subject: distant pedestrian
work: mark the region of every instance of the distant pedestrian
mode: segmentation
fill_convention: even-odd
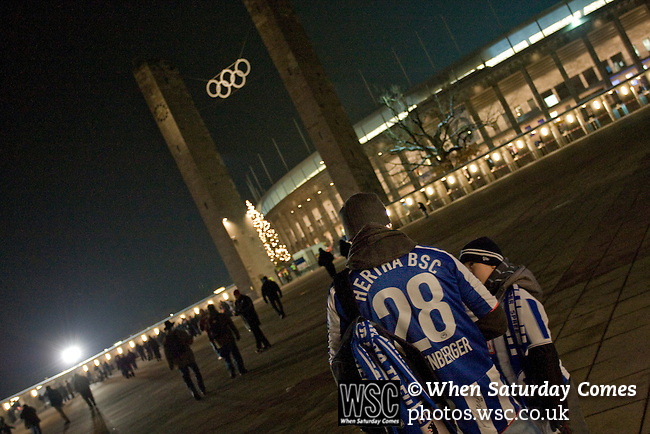
[[[283,306],[280,299],[283,295],[281,290],[278,284],[271,280],[266,276],[262,277],[263,282],[261,290],[265,303],[270,303],[273,308],[278,314],[281,318],[285,318],[286,316],[283,309]]]
[[[65,381],[65,385],[68,395],[69,399],[70,399],[74,398],[74,392],[72,384],[69,380],[67,380]]]
[[[122,373],[122,375],[126,378],[134,377],[135,375],[131,364],[125,354],[119,355],[119,354],[115,357],[115,361],[118,368]]]
[[[553,414],[559,407],[568,409],[568,431],[564,420],[536,420],[535,422],[544,433],[560,431],[580,434],[589,432],[578,399],[578,394],[567,370],[563,367],[553,342],[545,309],[539,299],[542,294],[542,289],[532,272],[524,266],[516,266],[508,261],[496,243],[488,237],[481,237],[470,242],[462,248],[459,259],[486,287],[506,310],[509,326],[506,334],[488,341],[488,346],[493,360],[503,375],[511,384],[560,386],[569,385],[568,393],[566,401],[562,401],[560,396],[554,395],[535,394],[523,400],[529,408],[541,409],[542,414]]]
[[[51,388],[51,386],[47,385],[45,393],[51,405],[61,416],[64,420],[66,425],[70,423],[70,420],[64,412],[62,408],[63,406],[63,397],[60,392],[56,389]]]
[[[235,304],[235,314],[241,316],[245,325],[254,335],[256,341],[257,353],[267,350],[271,345],[260,328],[260,321],[251,298],[242,294],[239,290],[235,290],[233,293],[236,299]]]
[[[428,218],[429,216],[428,211],[424,203],[420,202],[418,202],[418,206],[421,211],[422,211],[425,216],[425,218]]]
[[[135,349],[138,354],[143,362],[147,360],[145,353],[145,347],[142,345],[138,343],[135,345]]]
[[[206,390],[200,370],[195,360],[193,352],[190,347],[194,339],[185,331],[180,328],[174,328],[174,324],[168,320],[165,323],[166,336],[163,341],[163,348],[170,370],[177,366],[182,375],[184,381],[196,400],[201,400],[201,396],[197,390],[190,376],[190,369],[193,371],[196,378],[198,387],[205,396]]]
[[[331,253],[319,247],[318,266],[324,266],[328,273],[332,278],[336,276],[336,269],[333,263],[334,257]]]
[[[126,360],[133,370],[138,369],[137,362],[137,358],[136,354],[133,351],[129,350],[125,356]]]
[[[24,419],[25,427],[32,430],[32,434],[42,434],[40,426],[40,419],[37,414],[36,409],[24,403],[23,408],[19,418]]]
[[[152,337],[150,337],[147,342],[149,347],[157,361],[161,361],[160,345],[156,339]]]
[[[240,340],[240,333],[229,316],[224,313],[218,311],[211,303],[208,307],[208,315],[205,329],[212,344],[215,350],[224,361],[232,379],[236,377],[235,366],[240,374],[243,375],[248,372],[245,368],[243,360],[235,340]]]
[[[81,395],[88,405],[91,410],[94,410],[97,406],[92,392],[90,388],[90,382],[88,378],[84,376],[78,374],[74,374],[72,381],[73,386],[76,391]]]
[[[12,434],[12,429],[14,429],[14,426],[9,425],[5,422],[4,417],[0,417],[0,434]]]

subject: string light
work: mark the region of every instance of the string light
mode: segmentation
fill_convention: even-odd
[[[287,262],[291,260],[291,255],[287,249],[286,246],[280,243],[278,235],[261,213],[257,211],[252,203],[248,200],[246,201],[247,211],[247,215],[251,220],[258,233],[258,235],[263,244],[270,259],[276,265],[280,262]]]

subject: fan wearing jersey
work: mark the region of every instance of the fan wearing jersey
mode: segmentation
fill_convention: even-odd
[[[441,382],[456,386],[470,386],[481,393],[466,397],[461,394],[447,394],[457,409],[470,411],[474,418],[457,420],[462,433],[540,433],[533,424],[520,418],[512,419],[519,412],[519,404],[511,397],[490,394],[489,383],[505,384],[491,358],[485,341],[501,335],[507,330],[507,319],[497,300],[473,274],[450,254],[437,248],[418,245],[401,231],[389,229],[390,220],[382,203],[376,194],[361,193],[351,196],[346,202],[340,212],[345,231],[352,243],[348,257],[349,277],[355,300],[363,317],[377,323],[416,346],[435,370]],[[330,361],[339,346],[341,335],[354,318],[347,318],[332,287],[328,299],[328,324]],[[511,418],[497,417],[495,410],[504,411]],[[494,410],[490,418],[484,417],[483,410]]]
[[[528,407],[549,410],[550,415],[561,414],[553,409],[568,407],[569,422],[561,420],[541,420],[536,423],[544,433],[562,432],[583,433],[589,432],[579,404],[577,390],[570,381],[569,374],[562,364],[555,348],[548,325],[548,318],[540,299],[542,295],[542,289],[532,272],[524,266],[515,266],[505,257],[497,244],[489,237],[480,237],[466,244],[461,250],[459,259],[486,287],[499,301],[505,308],[508,320],[508,330],[506,334],[489,341],[488,345],[492,358],[502,374],[512,384],[542,385],[547,382],[551,385],[570,385],[565,403],[560,395],[526,397],[525,403]]]

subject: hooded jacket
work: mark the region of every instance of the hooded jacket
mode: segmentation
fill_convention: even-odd
[[[544,295],[542,289],[531,271],[523,266],[515,266],[506,259],[498,265],[486,281],[486,286],[491,293],[495,295],[506,310],[509,326],[507,333],[492,340],[488,343],[493,360],[508,381],[514,384],[536,384],[541,385],[548,381],[550,385],[564,385],[569,380],[569,375],[562,365],[553,343],[546,313],[539,299]],[[540,408],[557,408],[561,403],[559,396],[537,396],[526,400],[527,405]]]

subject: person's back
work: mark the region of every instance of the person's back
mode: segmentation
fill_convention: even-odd
[[[186,358],[187,358],[186,354],[191,352],[190,346],[192,341],[191,335],[177,327],[168,332],[163,341],[163,346],[166,358],[176,364]]]
[[[264,299],[279,299],[281,294],[281,290],[278,284],[271,280],[265,277],[263,280],[262,289],[261,287],[262,294]]]
[[[449,387],[471,386],[473,395],[480,391],[480,396],[462,396],[458,391],[444,390],[457,409],[470,412],[479,420],[479,409],[510,410],[511,419],[519,410],[518,404],[508,397],[490,396],[490,383],[503,384],[499,373],[491,360],[485,339],[503,334],[507,327],[505,316],[497,301],[473,275],[449,253],[433,247],[419,246],[404,234],[386,227],[390,222],[380,201],[375,195],[360,194],[350,197],[340,212],[347,233],[353,242],[348,257],[349,278],[356,302],[362,316],[375,322],[416,346],[435,370],[441,382]],[[332,287],[328,303],[328,315],[330,362],[337,349],[342,333],[354,318],[346,318]],[[508,426],[509,420],[494,418],[482,421],[458,420],[462,432],[503,432]]]
[[[235,331],[237,337],[239,335],[230,317],[223,313],[219,312],[215,309],[210,311],[207,323],[207,330],[209,338],[217,343],[217,349],[227,344],[231,344],[235,342]]]
[[[557,413],[559,407],[568,408],[569,432],[578,433],[589,433],[578,399],[578,394],[570,380],[570,375],[561,362],[554,345],[545,308],[541,302],[542,290],[533,273],[524,266],[516,266],[508,261],[497,244],[488,237],[480,237],[468,243],[462,248],[459,258],[506,308],[509,325],[507,333],[488,342],[491,355],[503,375],[511,384],[540,386],[546,383],[563,389],[567,395],[567,402],[562,401],[560,394],[539,395],[534,393],[524,399],[529,408],[541,409],[544,415]],[[546,431],[553,431],[564,428],[564,420],[557,419],[546,422],[542,419],[536,423]]]
[[[84,393],[90,391],[90,382],[87,377],[76,374],[75,374],[73,378],[73,385],[76,391],[80,393]]]

